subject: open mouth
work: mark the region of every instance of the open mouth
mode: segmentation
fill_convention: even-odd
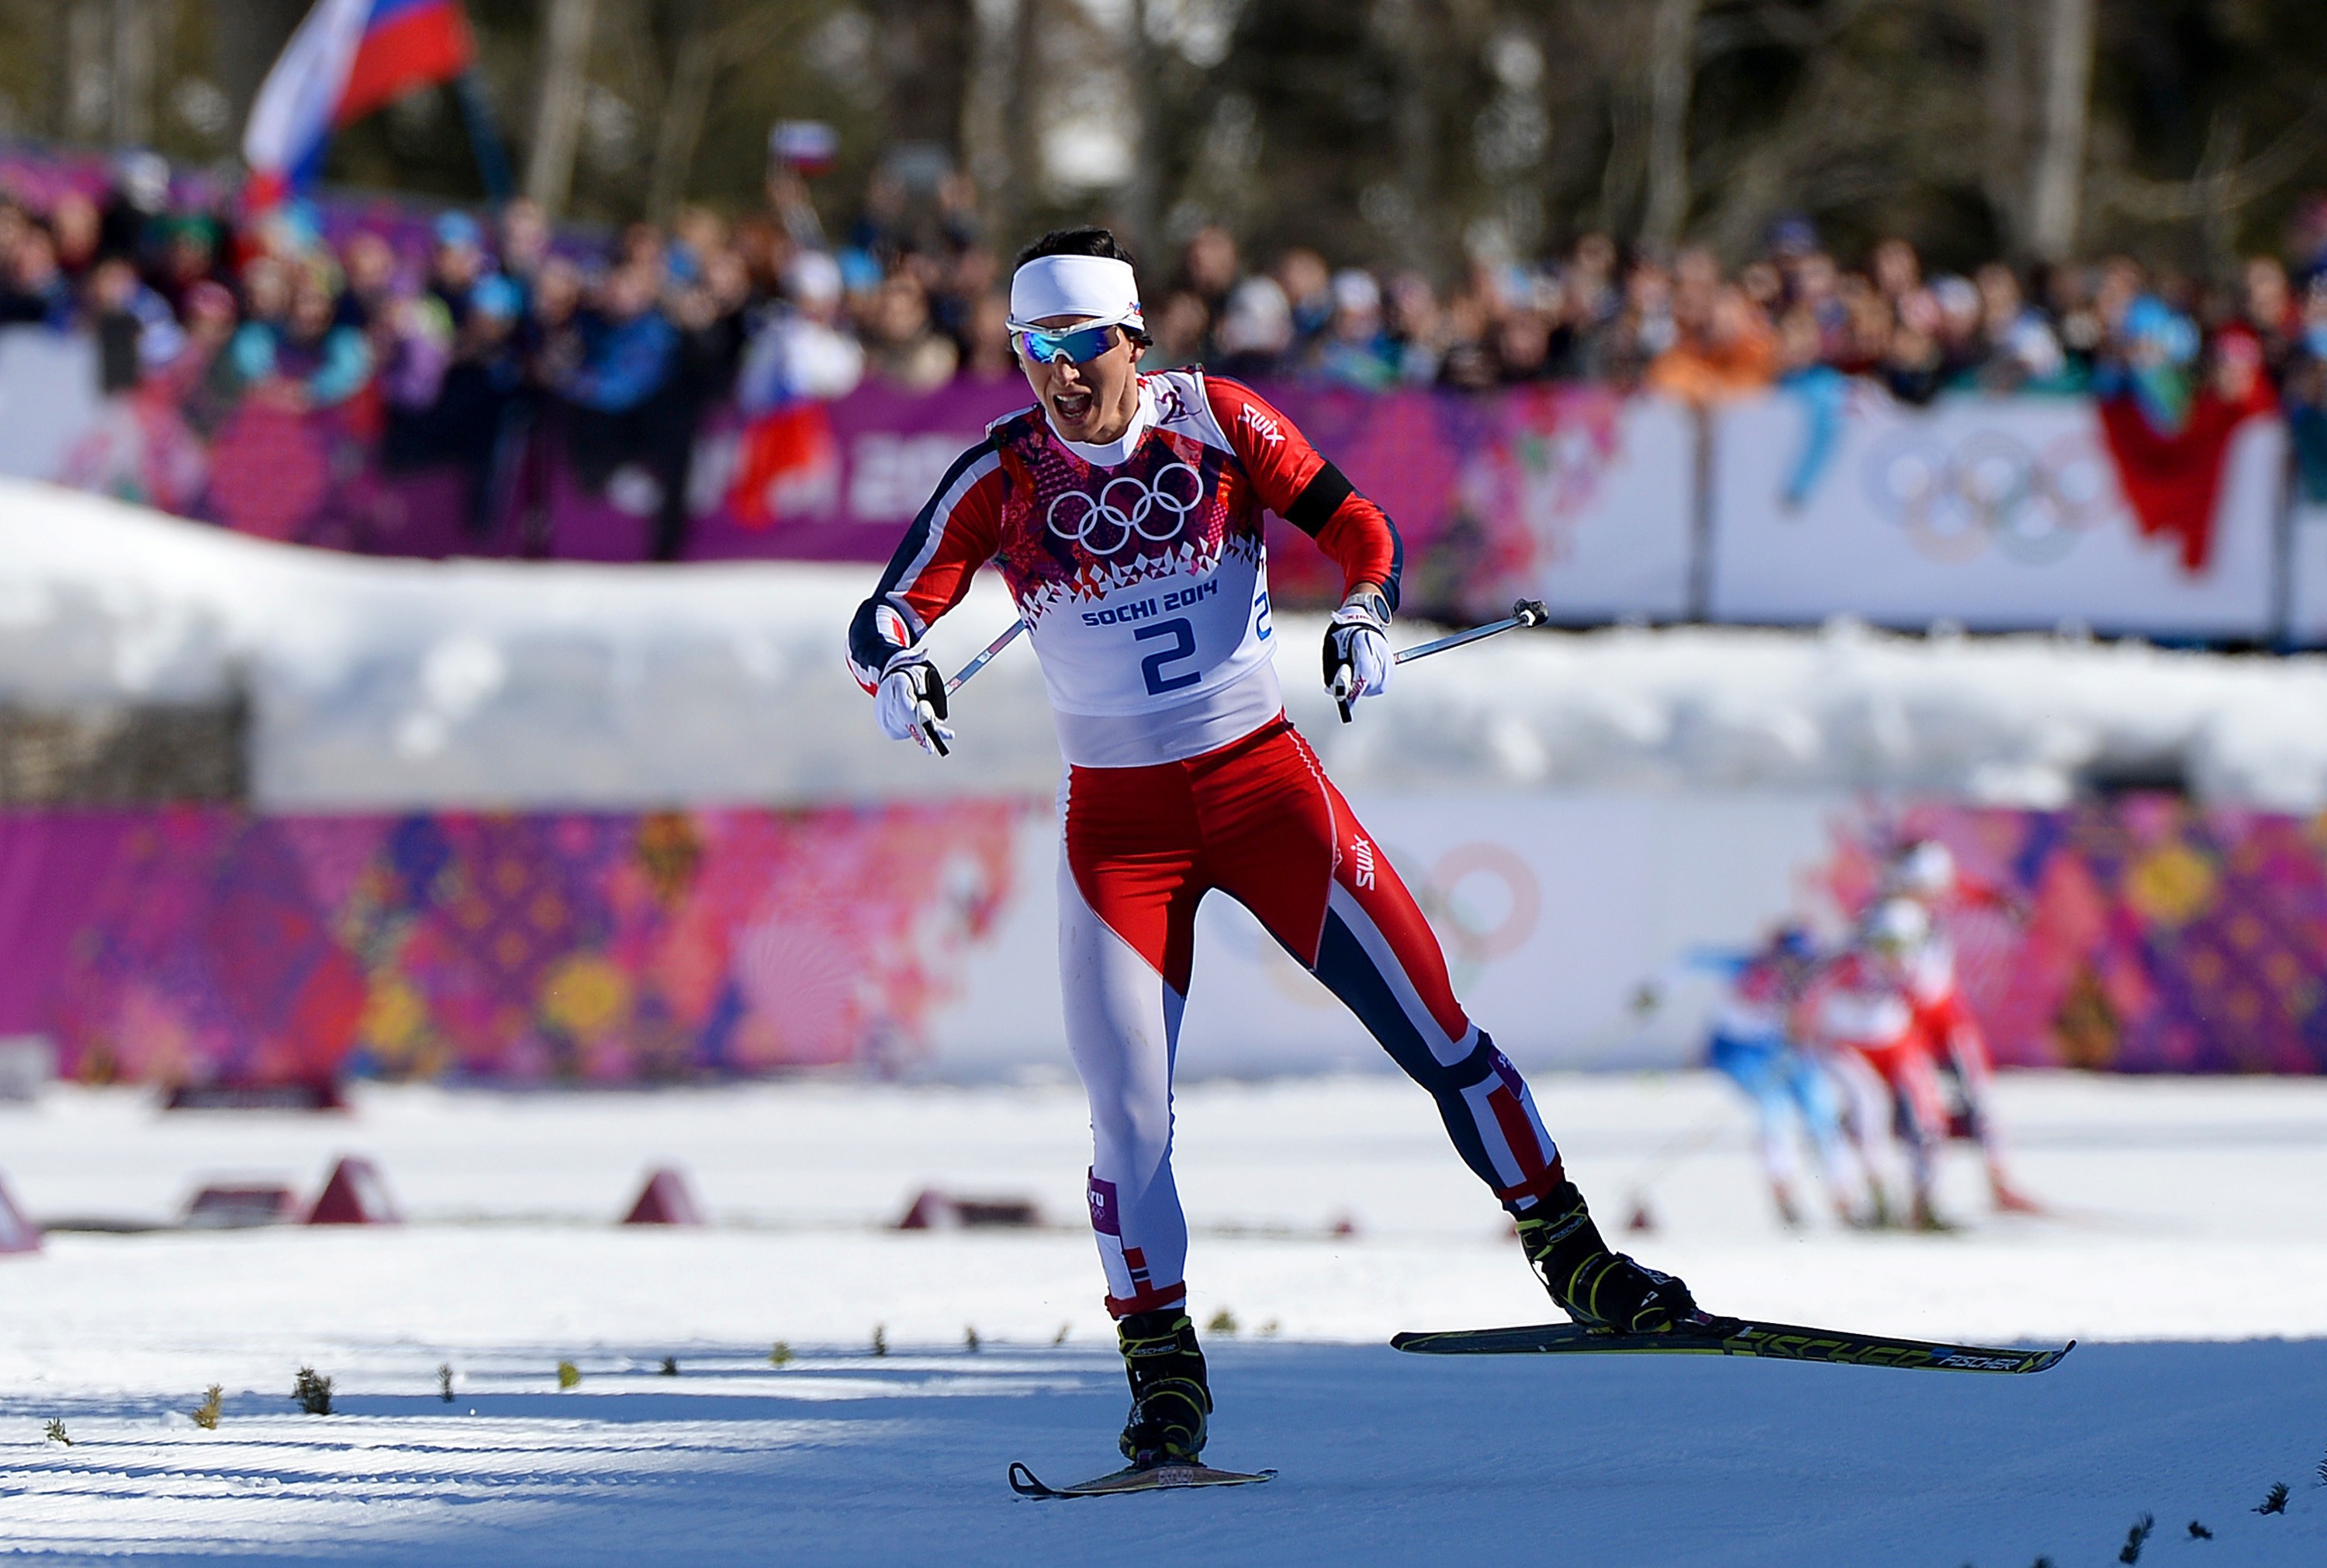
[[[1092,409],[1095,399],[1091,391],[1058,392],[1052,398],[1052,411],[1061,424],[1079,425],[1085,422]]]

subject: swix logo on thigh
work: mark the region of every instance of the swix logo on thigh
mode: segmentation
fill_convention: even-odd
[[[1351,841],[1351,854],[1355,867],[1354,882],[1359,889],[1372,889],[1376,884],[1376,866],[1373,848],[1366,839],[1356,835]]]

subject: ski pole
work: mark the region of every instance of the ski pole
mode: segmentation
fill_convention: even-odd
[[[1393,657],[1393,664],[1403,664],[1514,630],[1541,625],[1547,621],[1547,613],[1541,601],[1520,600],[1515,602],[1510,617],[1465,630],[1425,643],[1397,651]],[[1332,691],[1343,723],[1351,722],[1351,674],[1346,664],[1336,675]]]
[[[1392,662],[1402,664],[1513,630],[1545,624],[1549,618],[1540,601],[1518,600],[1510,616],[1397,652]],[[1023,617],[1014,622],[945,684],[948,695],[957,692],[1028,628]],[[1350,720],[1350,674],[1346,666],[1337,677],[1333,693],[1345,723]],[[949,754],[934,733],[935,712],[923,703],[919,714],[940,756]]]
[[[1475,627],[1423,644],[1397,651],[1393,658],[1393,664],[1403,664],[1516,629],[1528,628],[1547,623],[1548,617],[1542,602],[1521,600],[1515,602],[1511,615],[1502,620]]]
[[[1027,622],[1021,617],[966,664],[958,673],[946,682],[945,690],[949,696],[975,676],[1027,629]],[[949,756],[950,751],[936,730],[937,716],[932,706],[925,700],[917,705],[917,716],[926,735],[940,757]]]
[[[959,672],[946,683],[946,691],[949,695],[966,684],[1021,634],[1028,630],[1027,622],[1022,618],[1014,621],[1008,628],[963,667]]]

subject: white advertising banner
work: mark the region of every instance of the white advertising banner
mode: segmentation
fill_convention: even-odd
[[[105,409],[99,392],[96,345],[91,339],[34,327],[0,329],[0,476],[45,481],[57,480],[76,441],[98,424]]]
[[[1696,415],[1677,403],[1646,397],[1626,400],[1616,415],[1613,444],[1601,451],[1586,421],[1574,420],[1548,433],[1514,441],[1511,503],[1536,538],[1531,574],[1511,584],[1511,597],[1537,597],[1559,622],[1593,622],[1635,617],[1674,621],[1688,615],[1696,490]]]
[[[2293,509],[2289,550],[2288,636],[2290,641],[2304,647],[2327,647],[2327,503],[2300,503]]]
[[[1828,403],[1783,391],[1720,411],[1714,426],[1710,612],[1715,620],[1772,623],[1813,622],[1841,612],[1914,629],[1945,618],[1976,630],[2042,629],[2077,621],[2099,632],[2258,639],[2273,633],[2275,526],[2285,498],[2285,427],[2275,418],[2250,419],[2229,438],[2202,559],[2193,567],[2179,535],[2145,535],[2126,498],[2097,409],[2089,399],[1951,397],[1916,411],[1866,387]]]
[[[1802,877],[1824,860],[1839,798],[1818,796],[1480,795],[1357,797],[1351,803],[1422,904],[1449,959],[1456,992],[1472,1016],[1520,1066],[1603,1067],[1678,1064],[1694,1059],[1711,984],[1677,993],[1674,1005],[1644,1021],[1631,1008],[1635,992],[1694,945],[1747,946],[1780,918],[1807,916],[1820,906]],[[1178,1059],[1184,1074],[1231,1075],[1388,1067],[1388,1059],[1354,1019],[1224,893],[1205,900]],[[1056,967],[1056,826],[1042,814],[1029,814],[1019,844],[1015,893],[997,929],[967,954],[958,992],[930,1018],[926,1070],[939,1078],[986,1077],[1067,1063]]]

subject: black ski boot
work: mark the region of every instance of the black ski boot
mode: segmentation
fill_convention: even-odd
[[[1212,1408],[1205,1364],[1191,1319],[1180,1306],[1126,1316],[1118,1321],[1118,1336],[1132,1396],[1130,1415],[1120,1439],[1121,1451],[1135,1469],[1196,1462],[1206,1441],[1207,1417]]]
[[[1664,1333],[1678,1328],[1698,1329],[1717,1321],[1698,1310],[1687,1286],[1677,1278],[1642,1265],[1628,1255],[1609,1250],[1581,1195],[1571,1182],[1565,1182],[1516,1223],[1523,1250],[1556,1302],[1576,1322],[1587,1328],[1630,1333]]]

